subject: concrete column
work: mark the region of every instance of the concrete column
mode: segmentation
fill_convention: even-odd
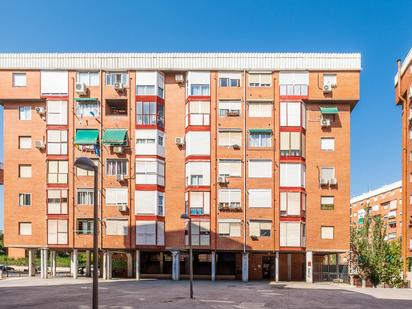
[[[130,278],[133,276],[133,261],[131,253],[126,253],[127,259],[127,277]]]
[[[136,250],[135,256],[136,254],[135,261],[135,266],[136,276],[136,280],[140,280],[140,251],[138,250]]]
[[[163,274],[164,270],[164,253],[162,252],[160,252],[160,274]]]
[[[337,252],[336,257],[336,272],[337,278],[339,281],[339,255]]]
[[[85,275],[88,277],[92,276],[91,275],[91,254],[90,250],[87,250],[86,253],[86,266]]]
[[[45,278],[44,260],[44,249],[41,249],[40,252],[40,278],[43,279]]]
[[[28,256],[29,260],[28,265],[28,269],[29,277],[35,276],[35,267],[34,263],[35,257],[35,250],[31,249],[29,249],[28,252]]]
[[[56,277],[57,270],[56,259],[56,251],[52,251],[51,254],[51,268],[52,276],[55,277]]]
[[[176,250],[175,250],[173,251],[172,252],[172,280],[179,280],[180,278],[180,252]]]
[[[43,279],[47,279],[48,275],[48,249],[42,249],[41,252],[41,278]]]
[[[107,264],[108,262],[107,269],[107,279],[112,279],[112,256],[113,252],[109,251],[108,250]]]
[[[107,264],[108,255],[107,251],[104,251],[103,254],[102,272],[102,276],[103,280],[107,280],[107,272],[108,274],[107,267],[108,262]]]
[[[292,255],[290,253],[287,255],[287,259],[288,275],[288,281],[291,281],[292,275],[291,270],[292,272]]]
[[[278,282],[279,282],[279,259],[280,261],[279,257],[279,253],[278,250],[275,254],[275,281]]]
[[[212,251],[211,256],[211,280],[214,281],[216,280],[216,251]]]
[[[248,282],[249,268],[249,259],[248,257],[249,253],[245,252],[243,253],[242,254],[242,281],[244,282]]]
[[[313,283],[313,252],[309,251],[307,251],[306,254],[306,282],[309,283]]]
[[[71,267],[72,275],[74,279],[77,279],[78,275],[78,251],[77,249],[73,249],[73,251],[71,255]]]

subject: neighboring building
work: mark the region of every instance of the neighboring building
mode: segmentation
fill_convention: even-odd
[[[350,156],[350,114],[359,99],[361,59],[359,54],[284,53],[176,53],[130,54],[0,54],[0,102],[4,107],[4,137],[5,177],[5,187],[5,246],[29,249],[31,258],[35,249],[42,249],[42,270],[46,269],[48,254],[59,250],[72,252],[73,270],[76,266],[78,251],[89,251],[92,247],[93,178],[91,173],[73,167],[74,160],[82,155],[94,159],[99,168],[100,210],[101,221],[100,246],[103,256],[102,277],[110,278],[112,254],[125,254],[128,260],[128,275],[169,274],[174,279],[188,273],[187,236],[181,214],[187,212],[191,214],[195,275],[204,275],[214,279],[223,276],[244,279],[313,280],[314,264],[321,263],[324,255],[349,252]]]
[[[396,103],[402,106],[402,170],[403,190],[404,194],[402,199],[407,202],[404,203],[402,211],[403,213],[403,221],[408,223],[404,225],[402,233],[405,237],[403,237],[403,247],[404,265],[406,268],[406,258],[412,258],[412,188],[411,184],[412,178],[412,128],[411,124],[412,118],[411,106],[412,96],[412,48],[402,63],[399,59],[398,62],[398,72],[394,78],[395,86]]]
[[[386,239],[390,240],[400,238],[402,235],[402,182],[398,181],[352,198],[351,201],[351,223],[361,224],[367,212],[372,216],[380,215],[386,224]]]

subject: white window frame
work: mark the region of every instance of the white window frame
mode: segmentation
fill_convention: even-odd
[[[268,148],[272,147],[272,143],[273,133],[265,132],[249,132],[248,145],[248,147],[253,148]],[[256,134],[257,138],[254,137]]]
[[[242,144],[242,131],[237,129],[233,130],[229,129],[225,130],[226,129],[222,129],[218,131],[218,146],[223,147],[232,147],[235,145],[241,146]],[[228,133],[228,140],[227,144],[225,143],[223,143],[221,134],[223,133]],[[239,135],[239,136],[235,138],[234,135],[232,138],[232,134],[234,134]]]
[[[124,204],[128,205],[128,199],[129,201],[128,194],[128,190],[125,186],[120,188],[106,188],[105,191],[105,200],[106,206],[115,206],[124,205]],[[112,195],[114,196],[113,201],[107,199]]]
[[[116,176],[120,175],[127,176],[128,174],[128,160],[126,159],[115,159],[109,158],[111,159],[106,159],[106,176]]]
[[[100,116],[100,103],[96,100],[92,101],[92,100],[88,101],[80,101],[76,102],[76,106],[75,110],[76,116],[78,116],[82,118],[85,117],[96,118]],[[94,115],[91,114],[93,113]]]
[[[28,150],[32,148],[32,140],[31,136],[19,136],[19,149],[24,150]]]
[[[241,177],[242,175],[242,161],[239,159],[220,159],[218,162],[218,168],[219,176],[234,177]]]
[[[192,245],[195,246],[209,246],[210,244],[210,221],[193,221],[192,219],[191,233],[192,231]],[[185,228],[185,244],[188,245],[188,223],[187,221]]]
[[[68,182],[68,161],[66,160],[51,160],[47,161],[47,183],[50,184],[67,184]],[[56,172],[52,171],[51,170],[51,166],[49,165],[53,165],[56,164]],[[55,175],[56,180],[55,178],[55,180],[51,177]]]
[[[47,103],[47,124],[50,125],[67,125],[68,123],[68,102],[66,101],[48,100]]]
[[[47,192],[47,214],[68,214],[68,190],[66,189],[48,189]],[[58,211],[55,211],[55,209],[58,204]],[[53,192],[58,194],[54,194],[57,196],[53,196]]]
[[[64,155],[68,154],[68,131],[66,130],[47,130],[47,153],[50,155]]]
[[[273,173],[272,169],[273,167],[273,163],[271,160],[257,159],[250,159],[248,162],[248,178],[272,178]],[[263,173],[257,173],[258,169],[257,171],[255,164],[267,164],[268,166],[261,171]]]
[[[12,86],[15,87],[26,87],[27,85],[27,74],[23,72],[13,72],[12,75]]]
[[[193,215],[206,215],[210,214],[210,191],[190,191],[185,193],[185,199],[188,204],[190,213]],[[198,200],[201,200],[201,203],[197,204],[194,200],[195,199],[194,195],[199,195]],[[192,209],[202,210],[200,211],[193,211],[192,213]]]
[[[50,219],[48,220],[47,221],[47,243],[50,244],[68,244],[68,220],[56,219]],[[55,223],[55,230],[52,230],[52,223]],[[51,238],[55,233],[55,238]]]
[[[280,194],[280,208],[281,216],[301,216],[303,211],[305,210],[306,196],[304,193],[297,191],[281,191]],[[298,196],[298,199],[295,198]]]
[[[32,223],[30,222],[19,222],[19,235],[22,236],[31,236],[32,234]],[[21,231],[25,230],[24,231],[24,232]],[[22,228],[25,227],[24,229]]]
[[[306,128],[306,107],[303,102],[295,101],[280,101],[280,126],[285,127],[301,127]],[[299,114],[295,113],[299,109]]]
[[[335,151],[335,138],[333,137],[321,137],[321,150],[326,151]]]
[[[272,73],[249,73],[248,78],[248,86],[252,88],[263,87],[267,88],[272,87]],[[269,76],[270,82],[271,83],[267,83],[267,82],[263,76]],[[255,76],[256,80],[256,82],[251,82],[251,76]]]
[[[129,232],[129,223],[127,219],[116,219],[108,218],[107,220],[106,218],[105,235],[108,236],[127,236]],[[113,226],[110,227],[111,223]]]
[[[272,208],[272,198],[273,200],[272,193],[272,189],[249,189],[248,192],[248,207],[251,208]],[[263,198],[264,202],[262,200]]]
[[[326,167],[321,167],[320,176],[321,179],[325,179],[329,181],[334,178],[336,178],[336,171],[334,167],[330,167],[329,165],[328,167],[324,166]],[[330,170],[332,171],[332,175],[334,176],[331,177],[325,177],[325,174],[323,174],[327,171],[325,170]]]
[[[250,220],[249,223],[249,236],[252,237],[271,237],[273,232],[272,228],[273,230],[272,221],[268,220]],[[262,235],[262,231],[266,231],[269,230],[269,235],[265,234]],[[268,225],[270,225],[270,229],[268,229]],[[258,233],[254,233],[257,232],[258,230]]]
[[[273,102],[269,101],[265,102],[253,101],[249,101],[248,104],[248,117],[253,118],[265,118],[272,117],[273,106]]]
[[[32,165],[28,164],[21,164],[18,166],[19,170],[19,178],[31,178],[32,176]]]
[[[218,222],[218,233],[219,237],[241,237],[242,232],[241,227],[242,229],[242,224],[240,219],[219,219]]]
[[[164,186],[165,165],[165,161],[157,159],[141,158],[136,158],[136,184],[156,184]],[[154,162],[155,170],[147,169],[147,168],[152,166]],[[156,181],[151,181],[155,175],[156,177]],[[145,166],[144,171],[140,166]]]
[[[19,106],[19,120],[26,121],[28,121],[32,119],[31,116],[31,106]]]
[[[89,87],[99,86],[99,79],[100,79],[98,71],[79,71],[77,72],[76,73],[76,82],[80,82],[85,83],[86,86]],[[79,76],[83,75],[86,75],[87,73],[87,77],[86,80],[83,79]],[[96,79],[95,77],[93,80],[92,75],[96,77],[98,78]]]
[[[218,208],[221,209],[241,209],[242,207],[242,191],[241,189],[233,188],[227,188],[222,189],[218,189]],[[223,197],[226,197],[227,195],[227,200]]]
[[[92,188],[77,188],[76,191],[76,205],[83,205],[81,206],[88,205],[94,205],[94,189]]]
[[[321,226],[320,237],[321,239],[332,240],[334,239],[334,226]],[[330,236],[331,235],[333,236]]]
[[[30,193],[19,193],[18,197],[19,201],[18,205],[21,207],[27,207],[32,206],[32,194]]]
[[[128,87],[129,81],[129,77],[127,72],[106,72],[105,75],[105,85],[108,86],[113,86],[118,82],[122,83],[125,87]]]

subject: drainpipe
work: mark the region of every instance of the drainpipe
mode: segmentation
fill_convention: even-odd
[[[408,125],[409,127],[408,118],[408,103],[406,99],[401,95],[401,61],[399,58],[397,61],[397,76],[398,80],[397,87],[397,97],[402,103],[403,108],[402,119],[403,123],[402,130],[402,160],[403,164],[402,173],[402,201],[403,199],[402,208],[402,249],[403,271],[403,278],[406,278],[407,266],[406,264],[407,260],[407,236],[408,226],[407,221],[408,189],[407,183],[408,179],[407,166],[407,145]]]
[[[244,236],[243,253],[246,253],[246,243],[247,239],[246,232],[247,218],[246,213],[247,205],[246,182],[247,179],[246,174],[247,171],[246,166],[247,162],[246,153],[246,144],[247,140],[246,127],[247,123],[246,110],[247,101],[246,96],[246,70],[243,71],[244,99],[244,105],[243,112],[244,122],[244,126],[243,130],[244,138],[243,144],[244,150],[243,157],[244,161],[243,168],[244,169],[243,174],[243,186],[244,208],[244,229],[243,227],[244,232]]]
[[[100,175],[98,172],[98,177],[100,177],[100,192],[99,196],[100,200],[99,207],[100,205],[100,248],[102,251],[103,247],[103,206],[102,208],[103,202],[103,145],[101,141],[99,145],[100,165]],[[103,97],[103,84],[105,81],[102,69],[99,70],[100,80],[100,105],[101,103],[100,110],[100,140],[102,139],[103,129],[103,114],[105,111]]]
[[[132,193],[132,179],[135,177],[132,177],[132,171],[133,173],[132,165],[136,161],[132,162],[133,158],[133,149],[132,145],[134,145],[135,141],[136,140],[130,138],[135,135],[131,133],[133,128],[132,121],[132,109],[133,111],[132,102],[132,79],[130,76],[130,70],[129,72],[129,126],[129,133],[128,135],[130,151],[129,176],[128,186],[129,196],[129,226],[130,227],[131,227],[132,219],[132,213],[131,209],[132,205],[132,198],[133,200]],[[132,248],[132,230],[133,229],[129,228],[129,241],[129,246],[125,246],[127,251],[127,247]],[[133,100],[133,104],[135,102],[134,98]],[[156,107],[156,113],[157,111],[157,105]],[[156,224],[156,228],[157,230],[157,226]]]

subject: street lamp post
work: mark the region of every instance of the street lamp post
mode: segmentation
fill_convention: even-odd
[[[192,237],[191,228],[192,226],[191,217],[187,214],[186,213],[181,215],[181,219],[187,219],[189,225],[188,230],[189,250],[189,261],[190,259],[189,268],[189,272],[190,290],[190,298],[193,299],[193,260],[192,241]]]
[[[98,247],[98,166],[90,159],[86,157],[81,157],[75,160],[74,165],[79,168],[89,171],[94,171],[94,201],[93,224],[93,281],[92,304],[92,309],[98,309]]]

